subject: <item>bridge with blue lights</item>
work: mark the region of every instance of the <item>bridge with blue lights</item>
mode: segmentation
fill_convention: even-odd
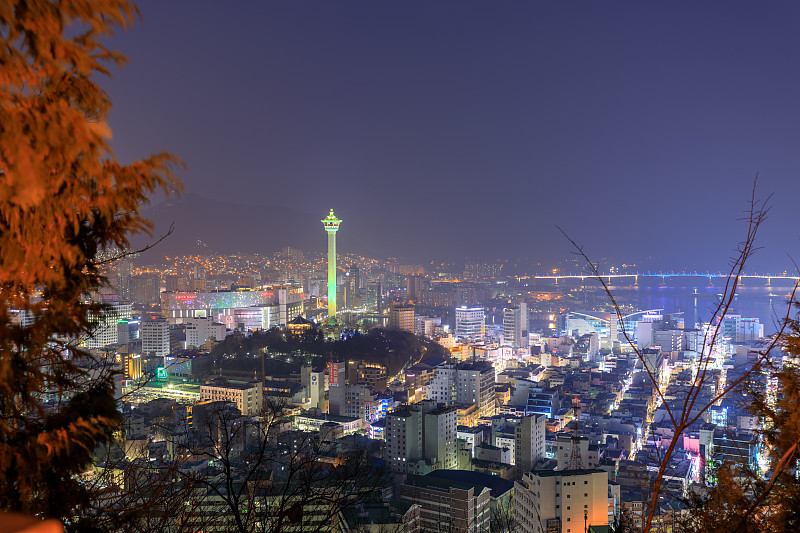
[[[651,278],[660,279],[662,283],[671,278],[703,278],[711,280],[717,278],[726,278],[734,276],[724,273],[704,272],[648,272],[646,273],[618,274],[601,274],[599,275],[587,274],[542,275],[532,276],[532,279],[541,280],[552,280],[557,283],[561,280],[578,280],[583,281],[601,278],[605,281],[611,283],[615,280],[633,280],[636,284],[640,278]],[[786,281],[790,284],[794,284],[800,282],[800,276],[791,276],[784,274],[755,274],[743,274],[738,277],[740,281],[747,280],[754,280],[758,279],[765,280],[767,285],[771,285],[774,280]]]

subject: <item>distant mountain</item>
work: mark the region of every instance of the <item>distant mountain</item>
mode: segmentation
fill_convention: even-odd
[[[198,241],[205,243],[208,251],[219,253],[246,252],[271,253],[287,245],[306,250],[322,249],[325,245],[325,235],[320,222],[321,216],[315,216],[294,208],[283,206],[250,205],[214,200],[194,194],[186,194],[145,209],[142,214],[154,223],[153,238],[149,239],[145,236],[138,236],[134,239],[133,246],[140,248],[167,232],[171,224],[175,224],[173,233],[152,249],[142,254],[141,258],[146,260],[160,257],[200,251],[205,248]]]

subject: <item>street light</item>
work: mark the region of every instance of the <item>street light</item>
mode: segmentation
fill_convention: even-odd
[[[585,529],[585,533],[588,533],[587,518],[588,520],[588,510],[584,509],[584,515]]]

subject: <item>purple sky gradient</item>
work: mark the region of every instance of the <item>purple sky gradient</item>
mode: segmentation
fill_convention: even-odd
[[[186,190],[207,198],[264,207],[284,204],[306,214],[318,225],[320,246],[325,246],[320,220],[332,206],[344,221],[341,228],[374,252],[414,261],[435,258],[524,256],[549,261],[569,255],[569,247],[554,225],[562,226],[594,256],[622,264],[655,255],[665,268],[722,269],[745,228],[737,220],[748,199],[754,176],[760,174],[759,193],[774,193],[772,214],[762,232],[763,249],[752,263],[754,270],[777,272],[792,267],[786,253],[800,257],[800,3],[790,2],[169,2],[139,1],[143,21],[110,42],[129,57],[130,64],[103,83],[115,104],[110,118],[116,151],[123,161],[169,149],[187,162]]]

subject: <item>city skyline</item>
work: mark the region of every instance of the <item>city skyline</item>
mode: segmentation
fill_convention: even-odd
[[[796,32],[797,6],[787,2],[761,6],[673,4],[662,6],[624,3],[607,6],[585,3],[569,5],[512,4],[490,9],[479,4],[321,5],[272,4],[220,10],[142,2],[143,21],[110,42],[129,56],[130,63],[105,84],[115,104],[110,117],[115,146],[123,160],[166,148],[187,161],[186,193],[255,209],[290,208],[297,218],[284,224],[310,224],[331,202],[352,225],[352,249],[378,256],[402,256],[406,259],[523,256],[550,260],[567,256],[572,250],[554,226],[560,225],[594,256],[622,262],[656,256],[665,268],[721,269],[745,231],[737,221],[748,200],[754,176],[760,172],[759,196],[775,192],[771,217],[761,230],[764,249],[752,259],[755,270],[793,269],[787,254],[796,255],[798,214],[783,191],[794,183],[798,166],[795,94],[800,78],[793,66],[800,42]],[[236,218],[233,208],[214,215]],[[175,220],[178,230],[195,220]],[[274,249],[294,242],[276,242]]]

